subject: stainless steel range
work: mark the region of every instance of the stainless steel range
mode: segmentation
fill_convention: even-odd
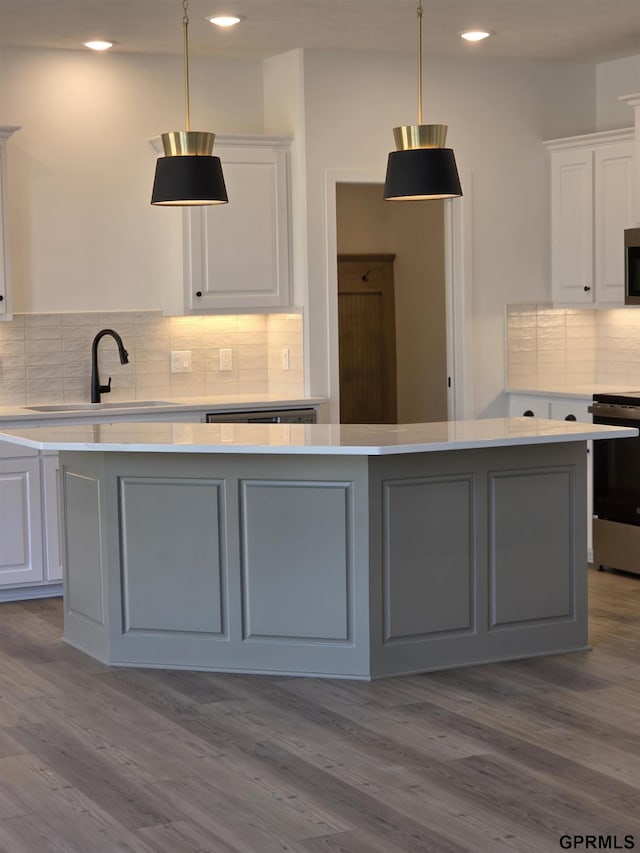
[[[640,574],[640,437],[617,442],[610,439],[594,442],[593,455],[593,478],[594,496],[593,543],[594,563],[602,568],[609,567]],[[593,423],[640,427],[640,391],[631,391],[621,394],[595,394],[589,410],[593,415]]]

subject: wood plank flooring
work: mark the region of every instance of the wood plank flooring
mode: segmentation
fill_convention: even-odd
[[[105,667],[61,643],[62,610],[60,599],[0,604],[0,853],[274,853],[279,850],[294,853],[482,853],[559,851],[561,836],[609,836],[608,849],[622,849],[627,835],[640,850],[640,577],[589,570],[592,652],[558,656],[365,683],[332,680],[115,669]]]

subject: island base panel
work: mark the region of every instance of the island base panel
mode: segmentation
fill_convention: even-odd
[[[448,452],[406,453],[390,456],[297,456],[70,452],[61,454],[66,642],[108,664],[286,675],[312,675],[365,679],[586,649],[586,445],[582,442]]]

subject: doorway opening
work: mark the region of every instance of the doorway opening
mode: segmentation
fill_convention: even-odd
[[[338,352],[340,392],[340,421],[348,423],[415,423],[447,420],[450,382],[448,371],[445,247],[445,210],[443,201],[390,203],[383,200],[382,184],[336,183],[336,222],[338,281]]]

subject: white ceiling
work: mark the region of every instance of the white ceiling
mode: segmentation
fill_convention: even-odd
[[[527,57],[535,59],[606,60],[640,53],[640,0],[424,0],[424,52],[454,55],[470,54],[497,57]],[[417,0],[189,0],[190,48],[193,54],[264,57],[298,47],[337,50],[399,51],[415,50]],[[182,0],[0,0],[0,44],[55,48],[78,49],[89,38],[104,37],[119,42],[114,50],[147,53],[180,53],[182,49]],[[242,25],[224,32],[206,22],[206,15],[233,12],[244,18]],[[492,39],[472,46],[462,41],[456,33],[467,28],[483,28],[496,32]]]

